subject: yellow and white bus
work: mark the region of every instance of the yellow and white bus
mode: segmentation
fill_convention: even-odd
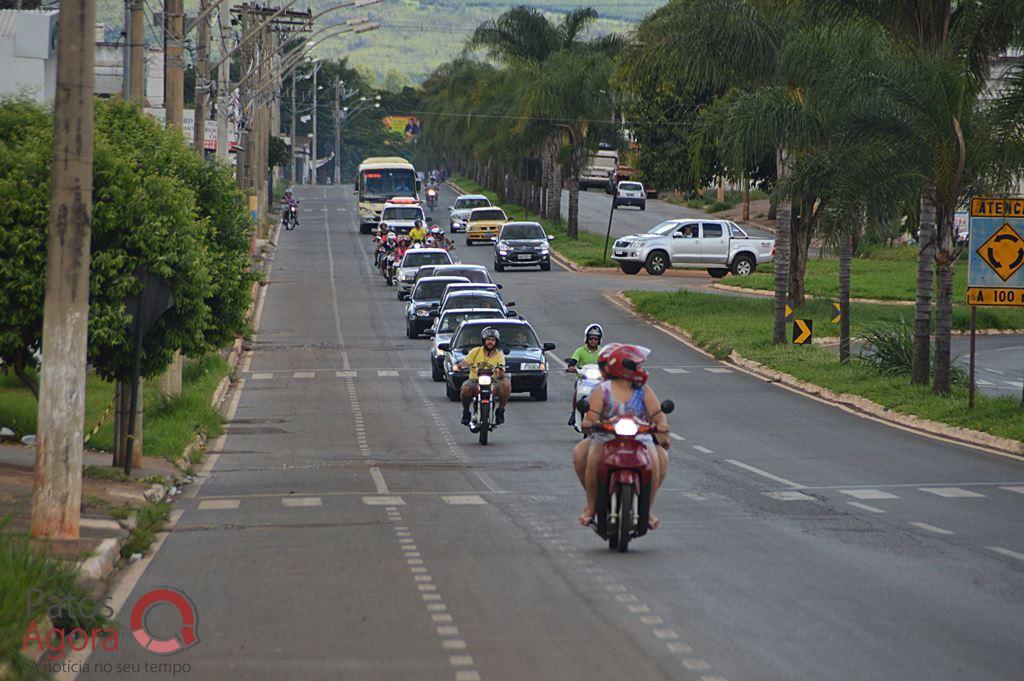
[[[360,233],[369,233],[378,222],[386,200],[398,197],[405,197],[417,199],[420,185],[414,166],[408,161],[399,157],[371,157],[366,159],[359,165],[355,187],[358,194],[358,209],[360,224]]]

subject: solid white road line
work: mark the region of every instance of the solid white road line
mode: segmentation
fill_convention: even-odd
[[[847,502],[848,505],[855,507],[868,512],[881,514],[886,512],[881,509],[865,504],[858,502]]]
[[[922,522],[910,522],[908,524],[919,529],[942,535],[954,535],[952,531]]]
[[[685,441],[685,438],[684,438],[673,432],[669,432],[670,438],[680,441]]]
[[[957,487],[935,487],[933,488],[918,488],[922,491],[946,498],[980,498],[985,496],[985,495],[961,488]]]
[[[1017,493],[1024,494],[1024,486],[1003,486],[998,489],[1000,489]]]
[[[446,503],[450,505],[484,505],[487,503],[483,498],[478,495],[444,495],[440,498]]]
[[[797,489],[804,489],[805,486],[782,477],[778,476],[756,467],[739,461],[734,459],[728,459],[727,462],[733,465],[763,477]]]
[[[1024,553],[1020,553],[1012,550],[997,546],[989,546],[985,548],[1001,555],[1019,560],[1024,562]]]
[[[727,373],[733,373],[731,369],[726,368],[722,367],[706,367],[705,370],[710,373],[716,373],[720,374]]]
[[[851,489],[847,490],[838,490],[839,492],[857,499],[866,500],[897,499],[899,496],[877,489]]]
[[[709,449],[699,445],[692,445],[693,449],[694,449],[701,452],[705,454],[711,454],[714,452],[713,451]]]
[[[375,485],[377,494],[386,495],[390,493],[385,480],[379,467],[373,466],[368,469]]]
[[[475,471],[474,474],[488,489],[491,493],[501,493],[502,491],[495,481],[486,473]]]

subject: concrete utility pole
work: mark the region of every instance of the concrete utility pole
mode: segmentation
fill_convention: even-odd
[[[230,87],[230,60],[223,59],[218,67],[217,104],[218,119],[217,146],[217,159],[223,163],[228,163],[230,158],[228,135],[228,104],[231,98]],[[220,55],[226,55],[228,50],[227,43],[230,32],[230,0],[224,0],[219,4],[218,25],[220,33]]]
[[[165,0],[165,32],[164,41],[165,53],[164,90],[166,125],[183,131],[184,79],[184,13],[183,0]]]
[[[127,62],[123,76],[125,100],[143,102],[145,98],[145,78],[146,74],[145,63],[146,50],[145,41],[145,18],[142,0],[127,0],[126,5],[127,32],[128,43],[126,49]]]
[[[292,184],[298,183],[298,163],[296,151],[297,138],[296,135],[296,80],[294,72],[291,77],[291,109],[290,132],[290,145],[291,161],[289,173],[290,173],[290,180]]]
[[[317,185],[317,151],[318,131],[317,127],[318,105],[318,90],[317,77],[321,62],[317,61],[314,65],[312,87],[313,92],[312,103],[313,107],[312,116],[312,143],[311,147],[312,169],[311,183],[313,187]]]
[[[43,334],[43,357],[38,414],[37,442],[31,524],[31,535],[59,538],[79,537],[86,377],[86,362],[92,204],[95,32],[95,0],[62,0],[59,13],[57,83],[54,110],[54,132]]]
[[[194,134],[193,138],[194,150],[200,159],[205,158],[205,127],[208,105],[208,95],[210,82],[209,63],[209,48],[210,38],[209,15],[198,20],[197,37],[197,49],[195,63],[196,76],[195,81]],[[200,0],[200,16],[207,14],[209,0]]]

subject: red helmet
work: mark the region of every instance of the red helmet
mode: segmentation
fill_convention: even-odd
[[[640,346],[614,343],[606,346],[600,351],[598,361],[599,365],[607,375],[613,378],[619,378],[631,381],[634,385],[641,386],[648,381],[648,373],[641,366],[646,360],[650,354],[650,350]]]

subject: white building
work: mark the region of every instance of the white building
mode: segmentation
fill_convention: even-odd
[[[28,95],[40,103],[52,101],[56,90],[57,68],[56,59],[57,11],[0,10],[0,95]]]

